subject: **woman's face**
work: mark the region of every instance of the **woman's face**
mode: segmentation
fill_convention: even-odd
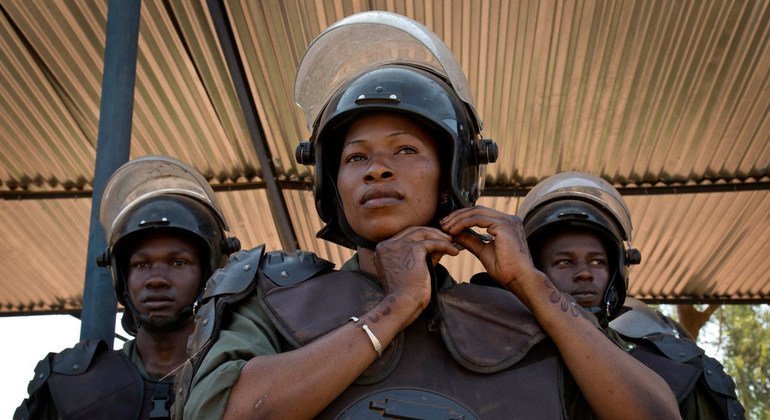
[[[440,176],[440,163],[436,140],[418,124],[409,118],[396,113],[381,112],[368,114],[358,118],[350,127],[344,138],[337,181],[337,187],[348,223],[357,234],[373,242],[378,242],[389,238],[407,227],[428,225],[434,217],[438,205]]]

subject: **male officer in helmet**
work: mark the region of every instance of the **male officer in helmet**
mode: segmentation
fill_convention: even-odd
[[[523,221],[531,254],[537,267],[547,275],[558,289],[573,296],[580,305],[594,313],[607,335],[666,380],[677,398],[683,419],[723,418],[743,418],[743,409],[736,398],[733,380],[724,373],[719,362],[709,357],[690,340],[677,338],[671,325],[649,309],[637,304],[618,318],[624,308],[628,283],[628,266],[640,263],[641,255],[638,250],[631,248],[631,217],[625,202],[616,189],[599,177],[579,172],[565,172],[545,179],[529,192],[519,207],[518,215]]]
[[[121,350],[112,351],[103,340],[87,340],[57,354],[51,353],[39,363],[29,387],[30,396],[17,410],[14,418],[83,418],[122,419],[169,418],[174,397],[173,380],[178,368],[185,363],[187,339],[193,330],[192,305],[212,271],[222,265],[227,255],[240,247],[238,239],[226,236],[227,225],[209,185],[201,175],[188,165],[167,157],[149,156],[136,159],[123,165],[112,175],[104,191],[99,215],[110,247],[98,263],[111,266],[116,297],[126,308],[122,320],[123,329],[136,338],[126,342]]]

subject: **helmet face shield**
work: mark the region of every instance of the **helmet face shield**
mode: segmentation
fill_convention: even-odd
[[[623,239],[631,243],[632,224],[630,214],[623,198],[614,187],[603,179],[590,174],[579,172],[564,172],[549,177],[537,184],[526,196],[518,208],[517,215],[523,220],[537,207],[551,201],[557,201],[565,199],[578,199],[589,202],[610,214],[622,230]]]
[[[446,79],[459,98],[470,107],[474,119],[478,120],[466,79],[459,64],[453,54],[438,36],[423,25],[413,20],[394,13],[379,11],[370,11],[349,16],[333,24],[318,36],[309,46],[299,66],[294,87],[295,101],[305,112],[308,129],[312,130],[319,116],[336,92],[353,78],[367,71],[389,64],[405,64],[425,68]]]
[[[104,229],[107,241],[110,246],[118,239],[114,237],[115,230],[132,207],[155,196],[174,194],[186,196],[195,199],[208,206],[218,219],[224,230],[229,230],[213,191],[208,183],[198,171],[183,162],[164,156],[146,156],[129,161],[115,171],[108,181],[102,196],[100,208],[100,221]]]

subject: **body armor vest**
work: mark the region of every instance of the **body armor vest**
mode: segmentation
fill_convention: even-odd
[[[440,291],[437,306],[438,316],[425,312],[393,341],[367,370],[320,414],[319,418],[476,418],[565,418],[563,368],[554,345],[547,339],[531,313],[510,292],[487,287],[464,284],[451,286]],[[370,310],[382,300],[384,292],[376,282],[361,274],[350,271],[328,272],[305,281],[293,282],[287,279],[290,272],[283,263],[278,271],[266,266],[257,274],[267,312],[290,348],[300,347],[341,326],[353,315],[358,316]]]
[[[95,418],[118,420],[151,419],[168,419],[174,395],[171,383],[144,379],[137,368],[122,350],[110,350],[105,342],[89,340],[44,360],[37,366],[35,380],[39,381],[34,391],[30,383],[30,397],[26,415],[21,414],[22,406],[17,412],[18,418],[37,418],[40,414],[35,411],[44,408],[48,397],[62,419]]]

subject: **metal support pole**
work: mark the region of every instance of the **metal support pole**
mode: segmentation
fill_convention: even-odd
[[[288,211],[281,187],[277,180],[270,150],[260,121],[257,113],[255,104],[244,73],[243,65],[236,50],[234,36],[231,28],[225,18],[225,5],[219,0],[208,0],[207,3],[228,67],[252,140],[256,150],[267,192],[268,200],[272,216],[284,250],[293,251],[299,248],[298,241]]]
[[[136,66],[141,0],[109,0],[99,125],[90,224],[82,314],[82,319],[80,339],[103,339],[112,347],[114,339],[116,308],[116,301],[109,269],[96,266],[96,258],[107,248],[104,231],[99,221],[99,209],[103,190],[110,175],[130,158],[130,146]]]

